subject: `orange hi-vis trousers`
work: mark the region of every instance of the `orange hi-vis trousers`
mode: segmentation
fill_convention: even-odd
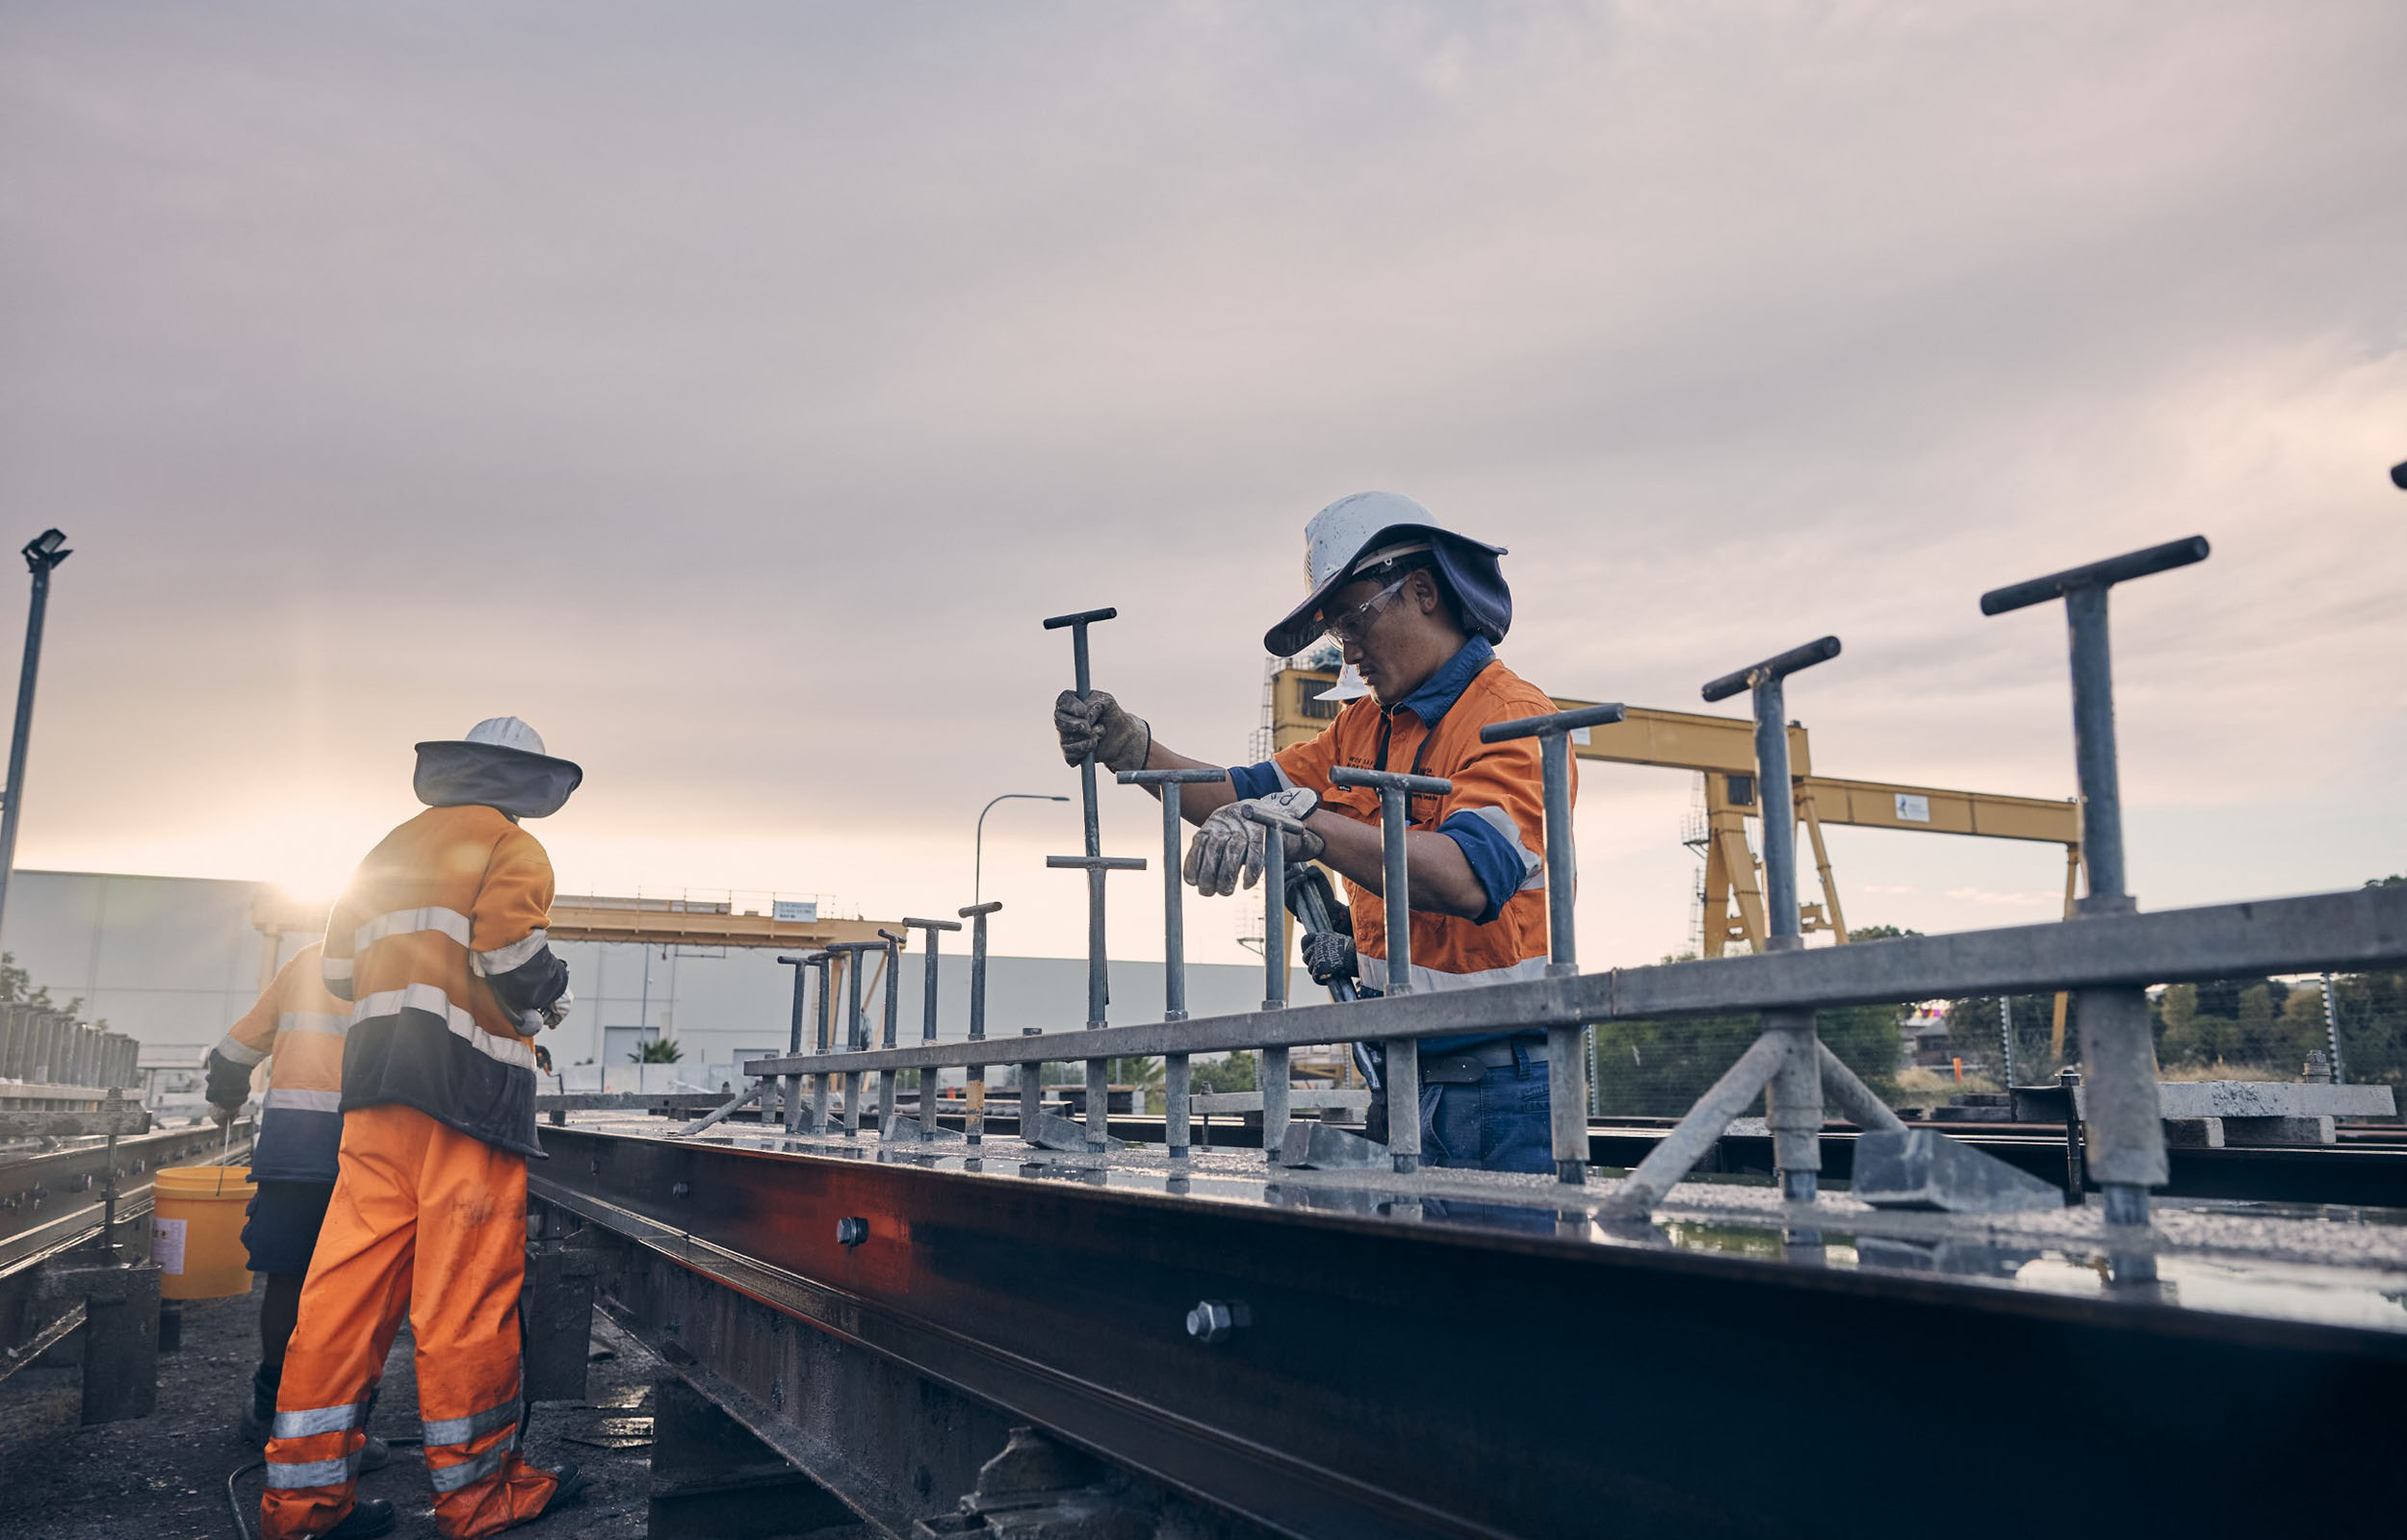
[[[412,1324],[426,1463],[433,1485],[437,1531],[455,1540],[492,1535],[540,1513],[557,1484],[552,1473],[529,1464],[516,1450],[521,1414],[519,1299],[524,1275],[526,1159],[451,1129],[411,1107],[381,1105],[346,1114],[337,1180],[308,1273],[280,1387],[262,1508],[262,1540],[297,1540],[332,1528],[353,1508],[364,1408],[406,1310]]]

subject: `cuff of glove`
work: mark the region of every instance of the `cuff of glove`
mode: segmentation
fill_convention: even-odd
[[[1105,767],[1117,774],[1144,769],[1150,757],[1152,735],[1150,725],[1145,719],[1126,714],[1127,730],[1114,735],[1107,752],[1099,755]]]

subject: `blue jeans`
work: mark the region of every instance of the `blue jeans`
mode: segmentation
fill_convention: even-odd
[[[1526,1077],[1514,1063],[1490,1068],[1479,1084],[1424,1085],[1420,1093],[1424,1165],[1502,1171],[1552,1172],[1548,1067],[1542,1045],[1529,1052]]]

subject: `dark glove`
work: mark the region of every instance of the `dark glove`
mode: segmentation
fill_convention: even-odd
[[[1370,1091],[1370,1098],[1365,1114],[1364,1137],[1374,1142],[1385,1144],[1389,1137],[1385,1044],[1371,1043],[1366,1045],[1378,1070],[1380,1084]]]
[[[213,1048],[205,1059],[207,1100],[215,1106],[238,1110],[249,1097],[252,1066],[236,1064]]]
[[[1065,762],[1074,766],[1082,762],[1091,752],[1100,763],[1116,772],[1144,769],[1152,741],[1150,725],[1120,707],[1113,695],[1096,690],[1082,696],[1074,690],[1065,690],[1056,698],[1054,722]]]
[[[1354,980],[1357,976],[1357,960],[1354,940],[1350,933],[1331,932],[1306,932],[1302,941],[1302,962],[1315,985],[1328,987],[1339,980]]]

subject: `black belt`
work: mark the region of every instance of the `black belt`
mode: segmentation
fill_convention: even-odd
[[[1545,1064],[1545,1038],[1526,1036],[1437,1053],[1422,1052],[1419,1062],[1420,1079],[1423,1084],[1478,1084],[1491,1069],[1532,1062]]]

